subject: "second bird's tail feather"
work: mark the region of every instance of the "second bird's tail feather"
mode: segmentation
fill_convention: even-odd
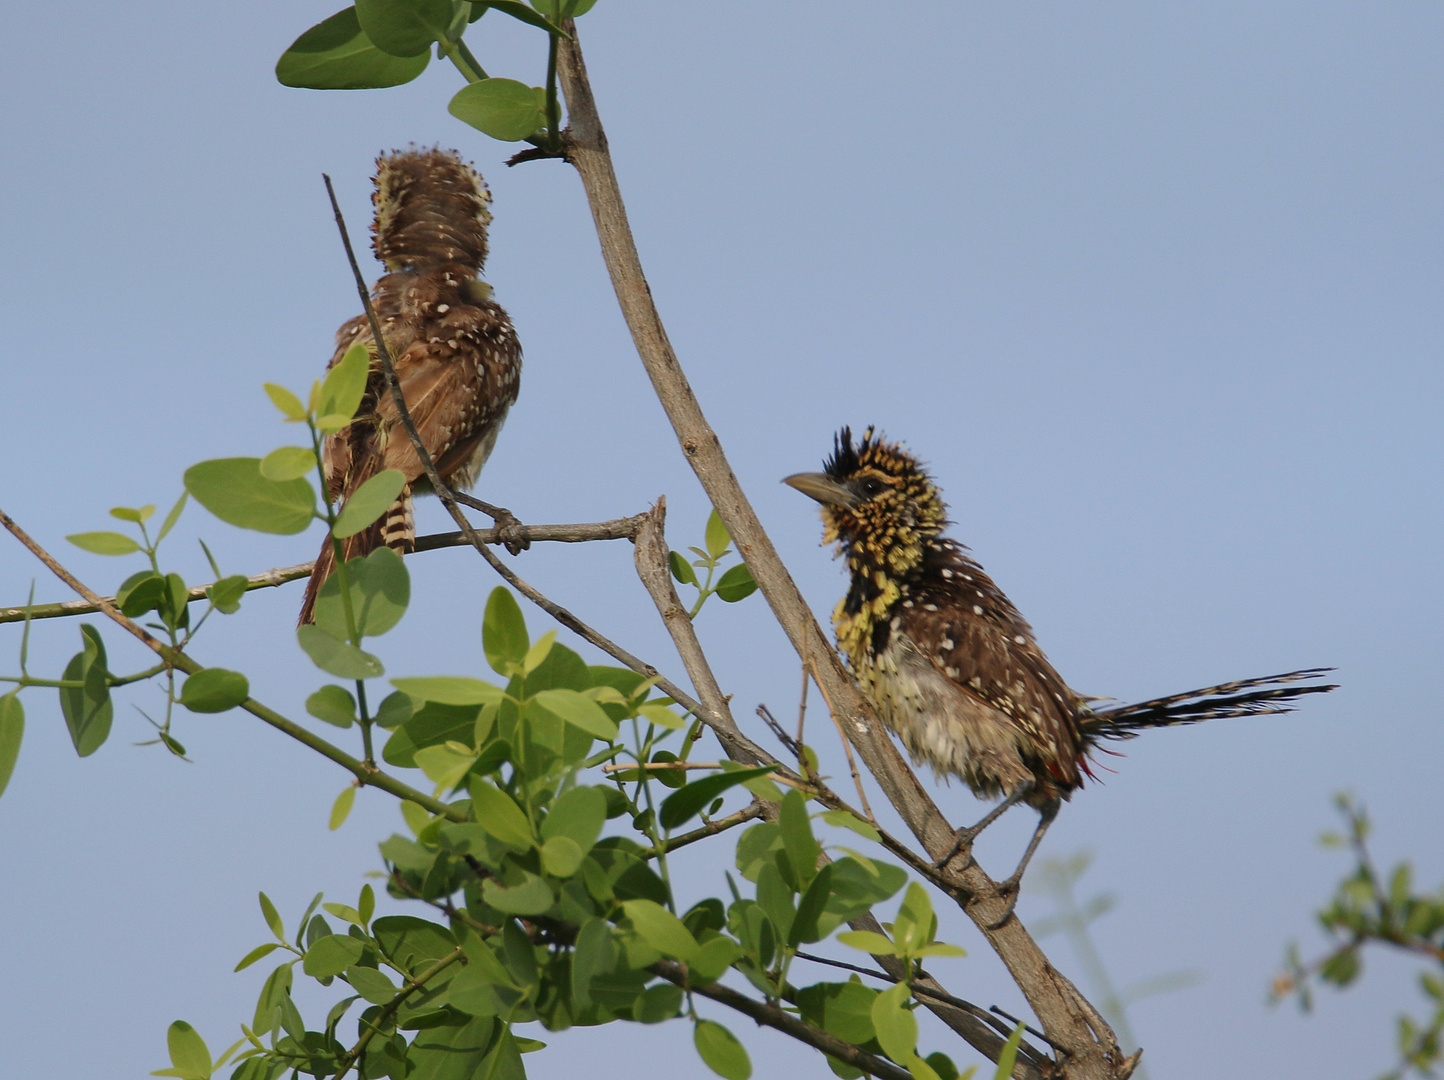
[[[1290,684],[1323,677],[1332,667],[1300,670],[1273,676],[1241,680],[1143,702],[1096,711],[1082,720],[1081,726],[1085,738],[1129,739],[1148,729],[1194,723],[1221,718],[1295,711],[1297,699],[1309,694],[1329,692],[1337,688],[1336,684],[1300,686]]]

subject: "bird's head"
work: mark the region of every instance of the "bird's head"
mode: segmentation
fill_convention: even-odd
[[[877,569],[895,577],[906,573],[922,561],[924,541],[940,534],[947,524],[946,509],[936,486],[916,458],[897,444],[884,441],[870,426],[859,443],[854,444],[850,428],[844,427],[835,438],[835,447],[822,472],[794,474],[783,481],[820,503],[825,527],[824,542],[836,542],[854,572]]]

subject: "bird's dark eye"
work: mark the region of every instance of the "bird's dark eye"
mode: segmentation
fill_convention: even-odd
[[[858,488],[861,494],[869,498],[876,495],[882,491],[886,485],[880,480],[875,477],[869,477],[864,479],[859,483]]]

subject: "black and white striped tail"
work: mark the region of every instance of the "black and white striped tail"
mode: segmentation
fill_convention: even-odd
[[[343,541],[343,549],[346,560],[363,557],[382,546],[390,547],[403,555],[414,551],[415,535],[412,488],[406,485],[386,513],[369,527]],[[298,623],[303,624],[313,622],[315,605],[321,588],[334,570],[335,562],[330,535],[324,540],[308,584]]]
[[[1081,726],[1084,737],[1128,740],[1147,729],[1195,723],[1214,719],[1295,711],[1297,699],[1309,694],[1325,693],[1337,688],[1336,684],[1297,686],[1292,684],[1323,677],[1332,667],[1301,670],[1273,676],[1242,680],[1143,702],[1099,711],[1083,718]]]

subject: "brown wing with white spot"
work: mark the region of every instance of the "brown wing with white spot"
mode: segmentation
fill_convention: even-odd
[[[986,703],[1008,718],[1023,737],[1025,763],[1034,770],[1040,789],[1055,787],[1066,793],[1081,783],[1078,765],[1080,747],[1075,720],[1079,696],[1066,685],[1034,641],[1030,626],[989,576],[952,541],[934,540],[928,544],[921,570],[906,596],[913,604],[899,607],[900,629],[960,691]],[[1031,754],[1026,748],[1030,743],[1037,749]]]

